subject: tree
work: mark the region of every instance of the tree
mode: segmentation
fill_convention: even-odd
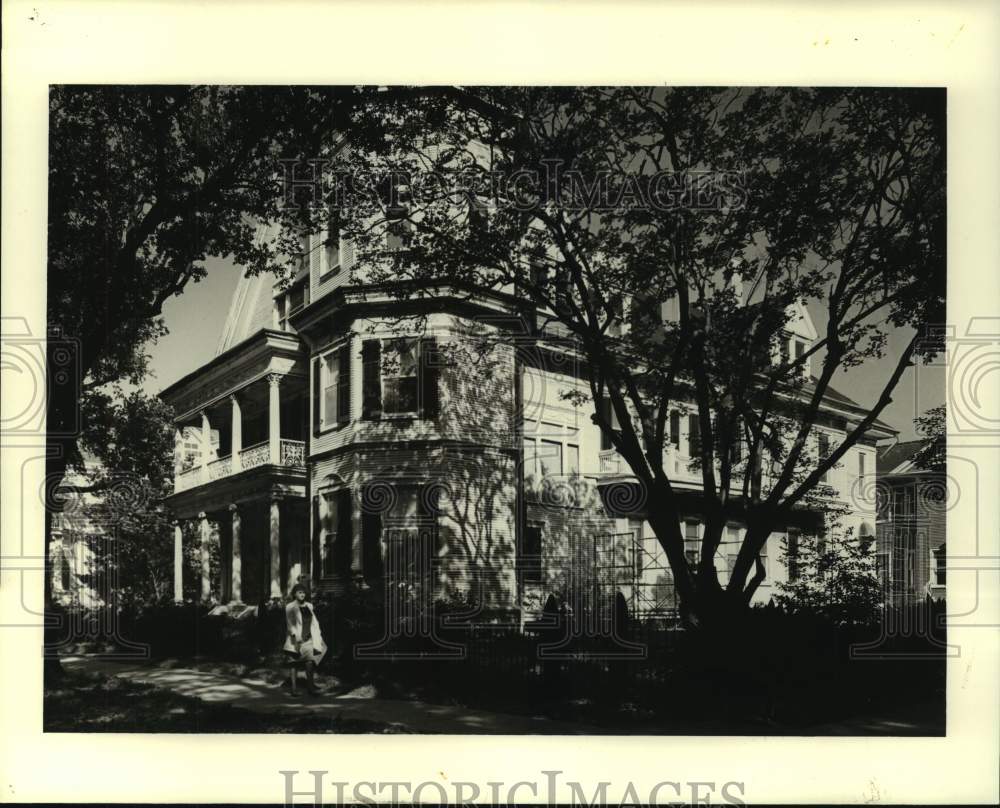
[[[439,284],[509,292],[561,328],[582,360],[590,386],[591,416],[647,491],[648,519],[669,560],[684,613],[691,624],[726,623],[733,610],[744,610],[764,575],[759,553],[776,528],[823,493],[823,478],[876,421],[909,363],[933,356],[941,345],[923,333],[923,325],[943,320],[945,248],[943,92],[869,89],[455,88],[447,94],[409,100],[389,111],[391,147],[367,154],[362,144],[344,153],[338,167],[352,183],[336,185],[335,204],[365,268],[365,282],[387,283],[402,295],[433,295]],[[817,443],[824,401],[836,372],[885,355],[887,335],[898,328],[910,335],[871,411],[834,447]],[[679,404],[690,405],[696,419],[705,529],[695,570],[685,560],[675,484],[663,461],[672,412]],[[713,561],[728,516],[736,512],[748,527],[729,584],[721,587]],[[797,305],[808,305],[827,317],[818,339],[803,353],[784,350]],[[385,251],[386,233],[394,237],[395,250]],[[609,401],[613,418],[598,403]]]
[[[46,502],[57,508],[67,467],[83,470],[82,451],[93,452],[103,469],[84,489],[117,496],[126,477],[154,499],[163,492],[167,417],[159,401],[127,389],[141,383],[148,370],[147,347],[166,331],[160,316],[165,302],[205,276],[204,261],[209,256],[230,257],[248,273],[270,272],[282,278],[297,259],[297,238],[291,229],[267,229],[282,217],[282,159],[320,158],[337,147],[335,132],[350,128],[360,143],[381,140],[381,124],[366,113],[379,93],[376,88],[141,86],[68,86],[54,86],[50,93],[48,271],[48,356]],[[51,509],[47,509],[45,543],[47,559],[51,540]],[[46,605],[51,606],[51,574],[46,574]]]
[[[914,421],[917,434],[927,442],[914,457],[914,462],[921,468],[932,471],[944,471],[946,466],[947,438],[946,404],[928,410]]]

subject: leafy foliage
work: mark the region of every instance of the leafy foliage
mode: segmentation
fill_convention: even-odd
[[[794,557],[799,576],[794,580],[779,583],[775,601],[790,612],[811,614],[825,619],[836,625],[852,624],[861,625],[873,625],[880,616],[884,598],[882,585],[878,578],[873,541],[857,538],[849,531],[827,535],[821,540],[814,536],[805,537],[799,544]],[[784,538],[781,549],[787,561],[789,552],[788,541]]]
[[[592,416],[648,493],[650,522],[667,554],[683,601],[696,612],[699,602],[720,601],[714,558],[728,514],[738,514],[749,528],[727,589],[733,600],[747,603],[761,580],[760,549],[796,508],[810,502],[825,476],[873,425],[910,360],[932,356],[942,347],[920,331],[944,315],[944,95],[935,91],[862,89],[534,88],[466,88],[391,108],[388,145],[369,152],[359,143],[335,166],[351,177],[369,177],[369,193],[338,195],[338,212],[359,253],[357,282],[394,284],[401,296],[434,295],[440,285],[512,293],[538,314],[534,334],[542,339],[567,338],[588,371]],[[817,440],[834,374],[885,355],[888,334],[901,327],[912,335],[869,414],[850,422],[843,440],[821,452]],[[696,571],[685,563],[677,501],[663,455],[672,410],[694,413],[700,434],[694,465],[701,472],[706,530]],[[800,355],[784,350],[800,304],[822,313],[819,338]]]

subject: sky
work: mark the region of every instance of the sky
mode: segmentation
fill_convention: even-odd
[[[189,284],[182,295],[172,298],[164,305],[163,319],[170,332],[149,349],[151,374],[142,385],[147,393],[155,394],[212,359],[228,313],[231,299],[241,272],[230,260],[210,258],[206,263],[207,275],[199,284]],[[913,422],[914,417],[945,401],[945,369],[939,364],[906,369],[896,389],[892,401],[879,419],[899,430],[899,440],[916,438]],[[830,384],[835,389],[866,407],[873,406],[908,339],[908,332],[900,330],[890,335],[887,356],[846,372],[838,372]],[[812,310],[817,327],[822,327],[825,321]]]

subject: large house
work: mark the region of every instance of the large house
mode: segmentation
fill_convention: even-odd
[[[336,596],[352,587],[409,592],[431,599],[469,596],[484,607],[528,617],[577,592],[600,590],[635,616],[671,616],[676,606],[669,566],[644,517],[644,498],[584,407],[573,406],[563,393],[590,388],[556,329],[541,332],[516,296],[495,291],[476,294],[439,285],[431,296],[410,296],[363,283],[349,242],[326,234],[306,240],[301,266],[288,286],[260,276],[239,280],[214,358],[162,391],[175,412],[178,448],[175,490],[166,503],[178,521],[175,535],[176,593],[181,598],[182,542],[194,539],[201,548],[201,595],[205,601],[254,605],[283,596],[301,579]],[[878,423],[826,479],[832,497],[848,502],[854,535],[874,536],[875,507],[858,494],[875,471],[875,442],[894,433]],[[700,538],[699,476],[691,467],[690,446],[697,421],[681,407],[672,415],[667,464],[686,500],[682,527],[694,554]],[[767,545],[766,579],[755,597],[766,602],[789,571],[776,550],[781,537],[790,543],[793,575],[795,543],[816,527],[806,512]],[[866,412],[846,396],[830,393],[820,423],[831,444]],[[723,581],[735,558],[744,526],[730,523],[716,563]],[[804,307],[788,337],[788,351],[799,351],[817,335]]]

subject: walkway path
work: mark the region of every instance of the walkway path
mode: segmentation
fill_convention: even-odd
[[[167,690],[213,704],[225,704],[262,714],[313,715],[326,711],[331,718],[356,719],[394,725],[404,730],[417,733],[552,734],[592,734],[601,730],[581,724],[555,721],[542,717],[521,716],[477,710],[459,706],[380,698],[371,694],[371,688],[360,688],[342,695],[324,694],[294,699],[281,687],[256,679],[181,667],[162,668],[140,663],[120,662],[89,656],[62,656],[61,661],[66,671],[117,677]]]

